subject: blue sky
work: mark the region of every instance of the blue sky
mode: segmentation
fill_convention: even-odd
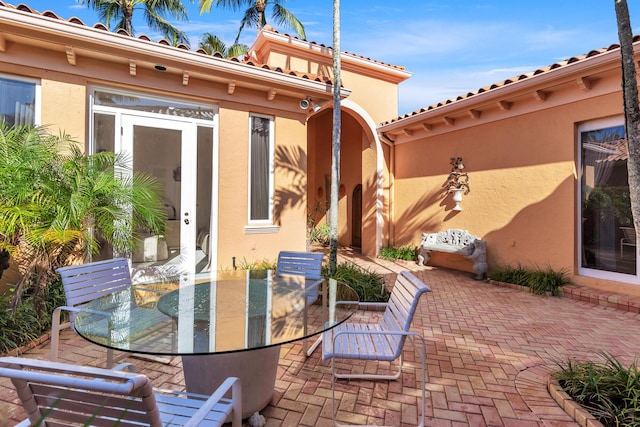
[[[613,0],[541,0],[531,1],[509,0],[341,0],[341,50],[388,63],[405,66],[414,75],[399,87],[399,115],[407,113],[505,79],[575,56],[616,43],[618,39]],[[201,34],[208,31],[214,33],[229,45],[234,40],[242,13],[215,9],[200,16],[197,5],[185,0],[189,13],[189,22],[174,23],[189,35],[192,46],[197,46]],[[304,23],[308,40],[332,46],[332,0],[287,0],[286,7]],[[65,19],[76,16],[88,25],[98,22],[97,14],[74,0],[21,0],[11,4],[23,2],[41,12],[49,9]],[[634,33],[640,29],[640,0],[628,0]],[[143,22],[134,20],[134,26],[138,35],[143,33],[158,41],[160,36],[149,31]],[[241,42],[250,45],[255,35],[255,29],[244,30]],[[285,28],[275,28],[281,32],[291,32]]]

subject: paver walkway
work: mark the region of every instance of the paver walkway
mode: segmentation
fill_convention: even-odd
[[[578,426],[550,396],[546,388],[548,373],[556,369],[555,361],[564,362],[570,358],[600,361],[600,352],[607,352],[628,366],[640,352],[640,314],[567,298],[535,296],[521,290],[474,281],[469,273],[361,259],[356,261],[390,275],[405,268],[411,268],[433,291],[423,296],[412,328],[422,333],[427,341],[427,363],[428,367],[426,425],[434,426]],[[303,356],[300,343],[282,346],[275,393],[271,404],[262,411],[268,426],[330,426],[331,410],[330,365],[321,362],[319,349],[309,359]],[[415,425],[421,384],[416,383],[418,364],[411,346],[406,346],[403,376],[395,381],[338,381],[339,419],[344,422],[377,425],[402,426]],[[67,330],[62,335],[61,360],[79,364],[104,365],[104,350],[89,344]],[[139,371],[149,376],[158,387],[183,389],[180,359],[175,357],[169,366],[130,357]],[[4,378],[0,383],[0,409],[13,424],[25,414],[15,402],[15,394]],[[48,343],[28,352],[25,357],[48,358]],[[353,370],[378,369],[371,365],[356,361],[350,365]]]

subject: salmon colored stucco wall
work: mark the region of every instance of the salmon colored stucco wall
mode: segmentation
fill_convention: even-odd
[[[382,122],[398,115],[398,85],[396,84],[374,78],[351,71],[347,69],[341,72],[343,84],[352,91],[348,99],[364,108],[376,124]]]
[[[487,241],[487,258],[490,268],[499,264],[527,265],[565,269],[572,274],[577,274],[576,256],[577,152],[576,131],[578,123],[621,113],[621,100],[619,92],[577,101],[460,130],[423,138],[397,145],[395,151],[394,214],[393,233],[396,246],[406,244],[419,245],[422,232],[434,232],[454,228],[465,229]],[[443,187],[451,167],[450,157],[462,157],[469,179],[470,193],[463,196],[461,212],[452,211],[452,196],[445,193]],[[470,271],[472,263],[459,256],[435,253],[430,263]]]
[[[248,226],[248,194],[249,112],[239,109],[222,107],[220,111],[220,137],[219,158],[220,169],[219,176],[219,218],[218,261],[221,268],[231,268],[233,256],[238,263],[264,260],[275,261],[280,250],[306,250],[306,178],[304,174],[306,167],[306,130],[305,123],[293,117],[275,117],[274,136],[276,156],[275,167],[276,171],[275,176],[276,201],[282,199],[277,195],[284,196],[283,204],[276,204],[274,223],[280,227],[276,232],[266,232],[251,234],[244,228]],[[283,159],[282,152],[295,154],[291,158],[300,162],[295,165],[299,168],[294,174]]]
[[[79,147],[84,150],[85,146],[86,128],[87,118],[88,120],[86,85],[80,84],[42,79],[41,84],[42,101],[41,108],[41,122],[53,135],[59,135],[62,130],[74,140],[80,143]]]
[[[373,72],[369,69],[351,64],[346,60],[342,60],[341,78],[342,86],[350,90],[349,100],[363,107],[376,123],[382,122],[398,115],[398,84],[371,76]],[[286,52],[270,51],[262,60],[267,61],[271,67],[278,67],[316,74],[326,77],[333,78],[333,70],[331,60],[322,56],[308,57],[301,57],[295,55],[310,55],[306,52]],[[278,49],[277,44],[273,49]]]

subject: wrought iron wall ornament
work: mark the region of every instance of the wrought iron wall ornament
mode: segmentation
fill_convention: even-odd
[[[452,166],[451,171],[447,179],[447,181],[443,186],[450,192],[454,190],[464,190],[464,194],[468,194],[470,191],[468,174],[464,171],[463,173],[464,165],[461,157],[450,157],[450,163]]]

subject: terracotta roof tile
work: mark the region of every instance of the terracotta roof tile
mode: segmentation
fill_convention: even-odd
[[[266,64],[261,64],[246,58],[240,60],[236,58],[224,58],[218,53],[211,56],[218,58],[227,60],[231,62],[235,62],[253,66],[260,68],[278,72],[300,78],[329,84],[333,84],[332,80],[328,77],[320,75],[300,72],[292,70],[284,70],[279,67],[272,67]],[[0,0],[0,7],[8,8],[39,15],[50,19],[65,20],[53,12],[48,10],[41,13],[24,4],[20,4],[15,6]],[[88,26],[78,18],[72,17],[67,22],[83,26]],[[120,35],[132,37],[125,29],[117,29],[114,33]],[[137,39],[149,42],[154,42],[146,35],[142,34],[135,37]],[[93,28],[110,31],[103,23],[96,23]],[[169,47],[173,47],[169,41],[162,39],[156,43]],[[191,50],[188,46],[183,43],[174,48],[185,50]],[[192,51],[196,53],[209,56],[202,48]]]
[[[363,60],[393,68],[400,70],[406,70],[405,66],[402,66],[386,63],[360,55],[343,51],[342,54]],[[287,33],[281,33],[284,35],[293,39],[304,41],[313,45],[320,46],[320,47],[332,49],[332,47],[313,41],[308,41]],[[280,34],[279,32],[269,25],[265,26],[265,30]]]
[[[480,88],[475,91],[469,92],[465,95],[458,96],[457,98],[441,102],[406,114],[381,124],[385,125],[396,122],[442,106],[469,98],[475,95],[487,92],[517,81],[521,81],[547,72],[556,69],[564,67],[570,64],[576,63],[581,61],[619,48],[619,44],[616,43],[604,48],[592,50],[583,55],[571,57],[563,61],[557,62],[549,65],[515,77]],[[640,34],[633,37],[633,43],[640,41]]]

